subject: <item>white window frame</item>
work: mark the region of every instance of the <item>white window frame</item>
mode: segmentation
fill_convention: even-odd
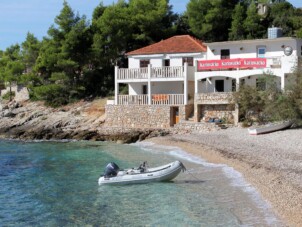
[[[266,46],[258,46],[257,49],[257,58],[265,58],[266,52]],[[258,53],[261,51],[259,50],[264,50],[264,54],[262,53]]]

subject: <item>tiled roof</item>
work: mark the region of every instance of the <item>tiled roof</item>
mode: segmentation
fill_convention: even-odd
[[[206,47],[202,42],[201,40],[196,39],[189,35],[181,35],[177,36],[172,37],[142,48],[126,53],[126,55],[144,55],[153,54],[184,53],[193,53],[206,52]]]

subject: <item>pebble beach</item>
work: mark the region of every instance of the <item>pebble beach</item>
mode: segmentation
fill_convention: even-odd
[[[284,222],[288,226],[302,226],[302,217],[301,213],[302,209],[302,129],[291,129],[262,135],[254,136],[249,135],[247,129],[243,128],[231,128],[223,130],[202,133],[180,134],[175,134],[163,137],[156,137],[149,140],[161,145],[176,146],[193,155],[202,158],[211,163],[221,163],[226,164],[243,174],[244,178],[261,193],[263,199],[269,202],[276,213]]]

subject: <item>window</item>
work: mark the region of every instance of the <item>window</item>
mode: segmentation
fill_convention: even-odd
[[[245,79],[241,79],[240,81],[240,85],[243,85],[241,86],[245,85]]]
[[[188,66],[193,66],[193,57],[184,57],[183,60],[183,66],[184,64],[184,63],[188,63]]]
[[[228,49],[222,49],[221,52],[221,59],[230,59],[230,50]]]
[[[260,58],[264,58],[266,53],[266,47],[258,47],[257,50],[257,57]]]
[[[170,60],[169,59],[165,59],[164,62],[164,66],[166,66],[166,67],[170,66]]]
[[[140,68],[143,68],[148,67],[149,63],[150,65],[150,60],[140,60]]]

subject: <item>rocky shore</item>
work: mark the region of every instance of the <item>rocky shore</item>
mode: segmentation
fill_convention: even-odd
[[[224,163],[242,173],[245,179],[256,188],[260,192],[264,199],[270,203],[278,215],[284,220],[285,226],[302,226],[302,143],[302,129],[291,129],[258,136],[250,136],[245,128],[228,128],[230,129],[202,133],[184,134],[176,134],[163,137],[153,138],[150,140],[159,144],[179,147],[191,154],[204,159],[212,163]]]
[[[105,114],[104,105],[106,101],[101,99],[93,101],[82,101],[66,106],[58,108],[45,107],[41,102],[18,102],[14,101],[1,104],[0,111],[0,137],[8,139],[35,140],[59,140],[66,139],[87,140],[110,141],[114,141],[122,143],[129,143],[134,142],[158,135],[165,135],[170,132],[166,130],[146,129],[139,130],[139,129],[114,128],[105,126]]]

